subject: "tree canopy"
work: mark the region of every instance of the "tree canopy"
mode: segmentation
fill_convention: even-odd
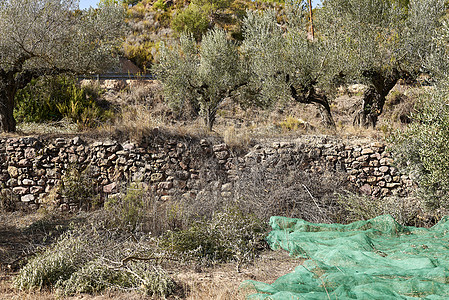
[[[363,106],[354,120],[355,124],[365,126],[375,126],[378,117],[382,112],[386,96],[399,79],[417,75],[421,70],[425,59],[431,52],[433,41],[433,35],[440,24],[440,19],[444,13],[444,2],[440,0],[413,0],[409,1],[385,0],[327,0],[317,15],[317,29],[321,39],[329,41],[327,51],[333,58],[334,68],[339,70],[346,78],[347,82],[361,81],[367,84],[369,88],[365,91]]]
[[[332,84],[333,69],[329,69],[329,58],[326,54],[325,42],[317,40],[312,42],[307,37],[307,26],[306,11],[304,6],[290,7],[287,23],[278,25],[276,12],[272,10],[261,12],[249,12],[244,21],[244,39],[242,48],[249,62],[249,67],[254,90],[258,91],[259,102],[269,105],[277,101],[288,100],[292,99],[297,102],[316,105],[320,112],[325,126],[331,127],[335,126],[331,113],[327,97],[324,92],[329,91]]]
[[[102,5],[100,9],[92,9],[84,11],[78,10],[78,2],[69,0],[56,1],[52,0],[0,0],[0,131],[15,131],[16,123],[13,117],[14,97],[18,90],[24,87],[34,78],[44,75],[68,72],[77,73],[99,72],[108,68],[118,59],[113,55],[113,51],[119,45],[118,40],[124,35],[124,11],[122,5]]]
[[[220,104],[225,98],[233,96],[234,92],[247,83],[244,61],[238,51],[237,45],[226,37],[226,32],[218,29],[208,32],[203,38],[202,42],[199,46],[192,36],[182,35],[179,43],[172,48],[162,46],[159,61],[155,66],[154,70],[158,79],[164,83],[164,92],[166,99],[174,109],[179,111],[188,105],[202,116],[207,127],[211,130],[215,121],[215,116]]]

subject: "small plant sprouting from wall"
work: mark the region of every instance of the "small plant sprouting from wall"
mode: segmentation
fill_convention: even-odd
[[[101,198],[99,192],[99,185],[95,181],[92,175],[92,169],[88,166],[85,170],[80,169],[73,165],[66,173],[62,178],[62,182],[59,191],[63,198],[66,203],[71,203],[76,204],[79,209],[89,209],[95,207],[97,207],[100,203]]]

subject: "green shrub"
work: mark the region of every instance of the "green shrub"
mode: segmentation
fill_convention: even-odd
[[[396,161],[403,170],[409,173],[412,178],[418,183],[419,193],[424,202],[425,206],[432,211],[441,208],[449,208],[449,115],[448,96],[441,92],[435,92],[431,94],[421,97],[416,108],[418,110],[412,116],[412,123],[406,128],[398,131],[391,136],[392,149]]]
[[[96,88],[82,87],[77,86],[76,78],[67,76],[58,76],[54,77],[48,77],[37,80],[33,80],[28,86],[18,92],[15,99],[17,104],[14,113],[15,118],[20,122],[35,122],[58,121],[66,118],[84,128],[96,126],[101,122],[112,117],[112,112],[102,107],[99,103],[98,99],[100,91]]]
[[[154,62],[153,52],[155,49],[157,54],[159,48],[159,44],[151,41],[145,41],[141,43],[135,44],[126,41],[123,45],[123,49],[126,56],[131,60],[143,68],[144,70]]]
[[[115,197],[107,199],[104,204],[105,210],[111,213],[112,217],[111,222],[111,226],[132,231],[135,231],[139,225],[143,222],[147,209],[146,211],[147,206],[145,202],[150,201],[146,196],[146,192],[144,188],[137,183],[131,183],[127,188],[125,194]]]
[[[296,131],[300,129],[304,129],[309,125],[304,120],[300,119],[290,116],[289,115],[286,119],[279,124],[282,130],[286,132],[291,131]]]
[[[62,184],[61,182],[60,192],[65,200],[69,203],[77,204],[79,209],[87,209],[95,206],[99,203],[100,199],[99,191],[99,187],[96,183],[93,176],[91,170],[90,166],[83,170],[76,167],[72,166],[62,178]]]
[[[194,4],[190,4],[186,9],[177,13],[174,17],[171,24],[172,29],[179,34],[183,33],[192,34],[196,40],[200,40],[202,36],[207,30],[209,26],[209,21],[208,12],[206,11],[200,6]]]
[[[158,0],[153,4],[153,8],[162,10],[166,10],[166,6],[163,0]]]
[[[64,281],[69,279],[71,275],[79,269],[88,260],[89,252],[88,242],[80,236],[77,236],[67,233],[53,246],[39,254],[28,263],[25,267],[21,269],[19,274],[15,280],[16,287],[21,290],[28,290],[34,288],[42,289],[46,287],[51,288],[59,285]]]
[[[109,266],[106,262],[101,259],[97,259],[89,262],[71,276],[68,280],[64,281],[60,286],[64,293],[70,295],[82,293],[96,293],[101,292],[111,287],[118,287],[122,290],[134,290],[138,287],[143,294],[151,295],[165,296],[172,293],[175,287],[175,283],[162,268],[137,262],[130,263],[126,266],[121,268],[115,269]]]
[[[118,284],[125,289],[133,286],[133,282],[130,282],[130,278],[124,273],[119,273],[111,269],[105,268],[102,264],[101,260],[94,260],[89,262],[75,272],[66,280],[59,285],[63,290],[67,294],[90,293],[98,293],[108,288],[108,284]]]
[[[179,256],[183,259],[191,259],[208,264],[222,262],[235,261],[239,265],[250,262],[254,259],[258,249],[261,245],[265,230],[265,227],[261,221],[252,215],[245,214],[235,208],[233,209],[227,209],[222,212],[215,212],[210,220],[205,219],[194,222],[188,229],[177,231],[168,231],[165,235],[161,237],[161,246],[174,254]]]

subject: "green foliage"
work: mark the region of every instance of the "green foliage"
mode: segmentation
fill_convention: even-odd
[[[127,42],[125,42],[123,46],[125,55],[131,60],[144,69],[152,63],[154,59],[153,55],[153,51],[158,51],[159,48],[158,45],[150,41],[146,41],[141,43],[136,44],[132,44]]]
[[[119,0],[101,0],[98,2],[98,6],[101,7],[110,6],[114,6],[125,3],[125,1]]]
[[[71,167],[67,172],[62,178],[62,181],[60,189],[60,193],[68,203],[75,203],[79,206],[77,207],[86,209],[96,205],[100,202],[100,197],[98,192],[99,188],[94,179],[92,175],[90,167],[89,167],[84,170],[80,170],[75,167]]]
[[[411,1],[408,5],[408,1],[362,0],[329,0],[324,3],[323,8],[317,11],[317,29],[321,39],[327,41],[327,52],[332,61],[333,67],[346,75],[346,80],[365,80],[371,83],[367,71],[376,72],[387,74],[395,69],[412,74],[416,73],[422,65],[424,59],[430,52],[430,48],[433,42],[432,36],[439,25],[439,19],[444,12],[442,0]]]
[[[409,172],[410,176],[418,182],[420,195],[423,199],[426,206],[432,210],[449,207],[449,178],[447,175],[449,171],[449,112],[448,97],[447,93],[439,92],[435,92],[425,96],[422,96],[417,105],[417,112],[412,115],[412,123],[406,128],[395,133],[392,137],[392,150],[399,165]]]
[[[449,208],[449,180],[447,175],[449,171],[449,117],[448,92],[449,83],[448,60],[449,24],[446,18],[436,33],[431,54],[426,57],[426,68],[436,81],[435,90],[420,97],[415,109],[417,110],[411,117],[413,122],[405,129],[397,132],[392,136],[393,150],[398,162],[418,183],[420,195],[423,199],[428,209],[435,210],[439,208]]]
[[[191,2],[201,7],[205,7],[209,10],[213,12],[217,11],[217,10],[229,8],[231,4],[234,0],[194,0]]]
[[[297,131],[299,128],[303,127],[305,122],[304,121],[294,117],[290,116],[288,116],[284,121],[280,122],[280,125],[283,130],[288,131]]]
[[[29,262],[20,272],[15,281],[16,287],[21,290],[28,290],[34,288],[41,289],[47,287],[51,287],[59,285],[70,277],[73,273],[77,271],[80,265],[86,263],[89,254],[88,242],[80,236],[72,236],[66,233],[53,247],[49,248]]]
[[[66,118],[77,124],[82,128],[93,127],[104,121],[112,116],[111,112],[100,106],[98,99],[100,91],[96,88],[82,87],[78,86],[75,78],[67,76],[58,76],[54,77],[47,77],[34,80],[25,88],[19,91],[16,95],[15,100],[17,104],[14,113],[15,118],[20,122],[36,122],[57,121]]]
[[[179,34],[183,33],[186,34],[191,34],[196,40],[200,40],[203,35],[207,30],[209,26],[209,21],[208,12],[201,6],[191,3],[187,8],[179,12],[173,17],[171,25],[172,29]]]
[[[247,263],[253,260],[262,241],[265,229],[263,223],[253,215],[244,214],[236,208],[232,209],[227,209],[221,212],[214,212],[210,220],[205,219],[196,221],[187,229],[178,231],[168,231],[165,235],[161,237],[161,247],[176,254],[184,259],[189,258],[208,264],[212,263],[234,261],[240,264]]]
[[[122,1],[124,4],[133,6],[139,3],[141,1],[139,0],[122,0]]]
[[[449,66],[448,62],[449,50],[449,19],[445,18],[442,22],[442,26],[439,28],[434,37],[434,42],[433,47],[430,55],[426,57],[425,67],[431,75],[436,82],[440,89],[447,90],[449,86]]]
[[[101,5],[98,9],[78,10],[78,2],[69,0],[62,1],[44,0],[19,0],[0,2],[0,71],[0,97],[1,107],[0,130],[12,132],[16,130],[16,122],[13,115],[16,93],[23,88],[35,78],[71,72],[76,74],[99,73],[105,71],[118,62],[118,56],[114,54],[117,50],[125,30],[124,21],[125,16],[123,7],[119,5]],[[92,115],[97,113],[90,107],[90,112],[86,115],[87,123],[91,122]]]
[[[120,228],[128,230],[132,232],[136,230],[143,220],[146,212],[146,207],[145,203],[151,200],[146,198],[145,191],[143,187],[137,183],[132,183],[126,190],[125,194],[120,196],[107,199],[104,204],[105,210],[111,212],[113,216],[112,224],[111,225],[116,228]]]
[[[333,126],[334,123],[330,114],[330,108],[326,96],[320,97],[316,92],[316,88],[328,92],[334,88],[335,69],[330,64],[325,41],[318,39],[312,42],[308,40],[306,31],[307,23],[305,6],[301,3],[294,1],[288,7],[287,21],[281,27],[278,23],[278,16],[276,10],[248,12],[243,24],[244,32],[244,40],[242,46],[242,50],[248,61],[251,72],[251,82],[245,95],[250,100],[246,101],[265,107],[269,107],[280,101],[288,101],[292,99],[301,103],[316,103],[322,112],[323,120],[326,126]]]
[[[243,58],[239,54],[236,44],[228,39],[224,30],[211,30],[203,38],[201,45],[197,45],[192,36],[182,35],[179,43],[172,48],[162,46],[159,61],[154,67],[154,72],[163,85],[165,99],[175,111],[181,112],[188,107],[192,108],[204,118],[205,125],[211,130],[215,120],[216,113],[221,103],[225,98],[233,96],[236,91],[246,83],[247,75]]]
[[[158,0],[153,4],[153,8],[162,10],[166,10],[166,8],[165,4],[163,0]]]
[[[193,0],[183,11],[178,11],[172,20],[171,26],[178,34],[183,33],[193,35],[197,41],[201,40],[202,35],[206,33],[207,29],[213,25],[216,21],[214,16],[220,11],[229,8],[234,0]]]

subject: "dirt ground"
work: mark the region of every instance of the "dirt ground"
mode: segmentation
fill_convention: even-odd
[[[51,217],[36,213],[13,212],[15,213],[0,213],[0,300],[24,299],[28,300],[73,299],[117,300],[156,299],[151,297],[135,293],[114,292],[110,291],[100,295],[87,295],[83,294],[70,297],[66,297],[47,291],[29,291],[25,292],[14,289],[12,282],[19,269],[31,255],[50,243],[59,236],[73,219],[67,216]],[[179,286],[179,292],[175,295],[168,299],[217,299],[226,300],[243,299],[248,292],[239,290],[240,284],[246,280],[253,280],[271,283],[281,276],[292,271],[303,261],[289,257],[288,253],[284,251],[277,251],[265,250],[252,265],[241,267],[240,272],[237,272],[236,265],[231,263],[199,270],[185,268],[181,270],[177,269],[168,270]]]

